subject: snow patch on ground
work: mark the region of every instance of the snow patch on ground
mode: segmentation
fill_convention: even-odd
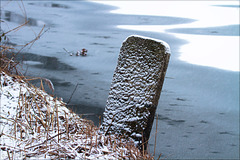
[[[18,77],[10,76],[3,72],[1,72],[1,82],[0,91],[1,95],[0,112],[0,159],[23,159],[27,158],[34,159],[53,159],[57,158],[90,159],[116,159],[130,157],[134,158],[141,157],[140,151],[135,147],[133,143],[128,142],[113,135],[106,136],[98,132],[98,128],[94,126],[92,122],[87,120],[82,119],[77,115],[66,108],[63,102],[50,96],[46,93],[38,88],[36,88],[27,83],[22,80],[19,80]]]

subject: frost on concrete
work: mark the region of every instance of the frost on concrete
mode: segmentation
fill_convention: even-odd
[[[133,138],[138,145],[148,140],[150,134],[155,113],[162,87],[170,56],[170,48],[165,42],[158,40],[137,36],[130,36],[124,41],[119,53],[118,63],[113,77],[108,99],[103,117],[102,130],[106,134],[116,134],[128,138]]]

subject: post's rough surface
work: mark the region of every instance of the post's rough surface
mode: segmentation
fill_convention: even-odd
[[[147,141],[150,134],[155,113],[162,87],[170,56],[170,51],[169,47],[165,42],[144,37],[136,36],[129,36],[123,43],[121,48],[117,66],[113,78],[103,118],[103,122],[101,128],[106,134],[117,134],[126,138],[131,137],[138,143],[142,143],[142,140]]]

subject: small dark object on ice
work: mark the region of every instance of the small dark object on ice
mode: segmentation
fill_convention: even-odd
[[[75,55],[77,56],[81,56],[79,55],[83,56],[87,56],[87,54],[85,54],[89,51],[84,48],[81,50],[81,52],[78,50]],[[73,56],[73,52],[68,51],[67,49],[63,48],[70,56]]]
[[[88,50],[87,51],[84,47],[81,51],[81,55],[80,53],[81,56],[86,56],[88,54],[86,54]],[[78,52],[79,52],[79,51],[78,50]]]

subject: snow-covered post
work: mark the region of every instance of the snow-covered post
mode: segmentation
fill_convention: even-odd
[[[141,149],[143,143],[146,148],[154,119],[155,113],[163,84],[170,56],[170,49],[167,43],[159,40],[134,35],[129,37],[124,41],[119,54],[118,63],[113,78],[103,118],[101,129],[105,134],[116,134],[125,138],[132,138]]]

